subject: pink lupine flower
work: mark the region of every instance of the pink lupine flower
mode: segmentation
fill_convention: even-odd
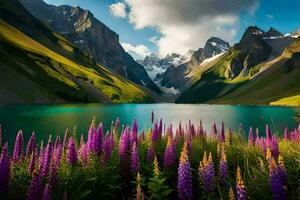
[[[77,164],[78,156],[77,158],[77,153],[76,149],[75,144],[72,137],[69,138],[69,139],[67,151],[67,158],[68,162],[70,165],[74,165]]]
[[[138,172],[139,166],[139,161],[138,152],[137,145],[134,141],[132,148],[131,159],[130,169],[132,173],[134,173]]]
[[[0,160],[0,194],[3,193],[8,192],[9,188],[10,174],[10,164],[8,152],[8,143],[7,143],[3,146]]]
[[[19,131],[16,137],[14,150],[13,154],[13,158],[12,158],[14,162],[19,161],[17,160],[22,159],[23,155],[23,142],[24,140],[22,131]]]

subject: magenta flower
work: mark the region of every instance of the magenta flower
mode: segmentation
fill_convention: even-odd
[[[8,191],[9,189],[10,171],[10,164],[8,152],[8,143],[7,143],[3,146],[0,160],[0,193],[4,193]]]
[[[46,177],[48,175],[50,167],[52,154],[52,147],[51,140],[49,140],[45,150],[44,150],[41,164],[40,165],[40,169],[41,175],[42,177]],[[49,138],[50,139],[51,135]]]
[[[254,142],[253,130],[251,126],[250,127],[248,137],[248,141],[249,145],[251,145],[252,146]]]
[[[42,199],[43,194],[41,186],[41,178],[37,172],[34,172],[34,173],[31,183],[30,188],[29,186],[28,196],[27,200],[38,200]]]
[[[95,131],[95,128],[93,122],[90,126],[88,134],[87,142],[86,143],[86,148],[88,149],[86,149],[89,155],[93,150],[94,148],[93,144],[94,146],[93,141],[93,139]]]
[[[59,168],[61,162],[62,154],[62,149],[63,151],[62,147],[62,143],[61,145],[60,142],[55,150],[54,159],[56,169],[57,168]]]
[[[22,159],[23,153],[23,142],[24,140],[22,131],[19,131],[16,137],[14,150],[13,154],[13,158],[12,158],[14,162],[19,161],[17,160]]]
[[[279,149],[276,136],[274,134],[271,139],[271,151],[273,156],[276,157],[279,155]]]
[[[105,161],[109,160],[112,154],[112,151],[114,146],[114,142],[113,138],[111,134],[106,134],[105,139],[103,144],[104,160]]]
[[[152,131],[152,142],[155,143],[159,138],[159,129],[157,123],[154,123]]]
[[[77,157],[77,153],[76,149],[75,144],[72,137],[69,138],[69,139],[67,151],[67,158],[68,162],[70,165],[74,165],[76,164],[78,159]]]
[[[51,200],[50,188],[49,184],[46,184],[43,194],[42,200]]]
[[[29,173],[33,173],[35,169],[36,161],[37,157],[36,159],[37,156],[35,150],[33,150],[31,154],[30,161],[28,167],[28,171]]]
[[[130,139],[131,144],[135,143],[133,142],[137,143],[138,141],[138,129],[136,119],[134,119],[132,126],[131,132]]]
[[[180,158],[180,161],[178,169],[178,182],[177,186],[178,194],[178,198],[184,200],[188,200],[192,199],[193,194],[192,185],[192,173],[190,164],[188,158],[187,148],[187,144],[185,143],[182,150]]]
[[[118,130],[120,126],[120,119],[121,118],[117,117],[116,122],[115,129]]]
[[[164,168],[167,169],[171,167],[175,164],[176,158],[176,149],[175,142],[174,142],[172,137],[170,136],[168,136],[168,140],[164,155]]]
[[[30,155],[33,150],[36,149],[37,145],[36,144],[36,140],[35,133],[33,132],[30,138],[30,139],[27,144],[25,158],[27,159]]]
[[[121,164],[123,162],[126,162],[128,160],[130,152],[130,134],[129,129],[130,128],[126,127],[123,132],[123,133],[120,138],[119,147],[119,155],[121,160]]]
[[[100,155],[102,150],[103,136],[103,127],[102,123],[100,123],[94,135],[93,140],[93,149],[97,155]]]
[[[132,173],[136,173],[139,169],[139,160],[138,153],[137,144],[134,142],[133,144],[131,156],[131,160],[130,169]]]
[[[57,148],[60,143],[61,143],[60,138],[60,136],[57,136],[55,140],[54,147],[55,148]]]
[[[271,142],[271,135],[270,130],[268,125],[266,125],[266,144],[268,148]]]

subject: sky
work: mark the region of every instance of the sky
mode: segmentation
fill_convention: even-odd
[[[204,0],[44,0],[45,2],[55,5],[63,5],[80,6],[81,8],[90,10],[94,15],[98,19],[114,31],[120,35],[120,42],[124,49],[128,52],[136,59],[141,59],[150,53],[154,53],[161,57],[174,53],[184,54],[190,49],[195,50],[204,46],[207,39],[213,36],[219,37],[232,45],[239,41],[246,28],[251,25],[256,25],[260,28],[266,31],[272,26],[283,33],[293,32],[300,28],[300,0]]]

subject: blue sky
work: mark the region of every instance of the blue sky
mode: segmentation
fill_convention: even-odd
[[[232,44],[238,41],[246,28],[250,25],[256,25],[265,30],[272,26],[284,33],[294,31],[300,28],[300,15],[299,11],[300,5],[300,1],[290,0],[281,1],[281,0],[247,0],[242,3],[236,0],[238,5],[233,9],[229,6],[227,11],[226,4],[222,7],[217,5],[227,1],[232,3],[232,0],[210,0],[216,4],[207,5],[208,9],[213,7],[213,10],[206,13],[202,10],[205,6],[198,2],[207,2],[207,0],[187,0],[189,5],[195,2],[195,6],[191,6],[188,11],[184,10],[187,6],[178,0],[170,1],[179,4],[167,6],[168,0],[127,0],[123,1],[101,0],[44,0],[48,3],[56,5],[61,5],[65,4],[74,6],[78,5],[83,8],[89,10],[101,21],[120,35],[120,42],[132,45],[132,49],[128,50],[136,58],[142,57],[146,53],[153,52],[162,56],[173,51],[181,54],[189,49],[196,49],[203,46],[206,40],[211,36],[216,35],[228,41]],[[110,6],[119,2],[126,6],[126,16],[119,17],[113,16],[111,11]],[[143,45],[147,50],[139,48],[135,54],[135,48],[139,45]],[[148,40],[156,36],[156,44]],[[202,15],[197,14],[197,8]],[[193,22],[193,17],[198,19]],[[196,26],[193,31],[193,24]],[[212,19],[211,23],[208,22]]]

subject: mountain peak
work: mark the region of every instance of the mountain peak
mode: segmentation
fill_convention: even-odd
[[[283,34],[276,29],[272,27],[266,32],[266,36],[269,37],[274,37],[283,36]]]

